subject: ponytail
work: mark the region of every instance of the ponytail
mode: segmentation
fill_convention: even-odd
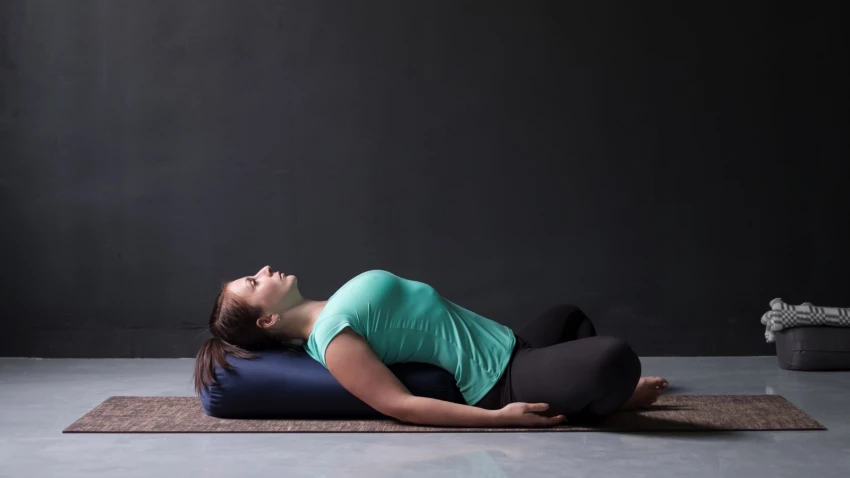
[[[233,370],[233,366],[226,360],[226,353],[238,358],[251,359],[259,358],[250,352],[226,342],[218,337],[213,337],[208,339],[202,344],[196,357],[194,375],[194,386],[196,394],[200,396],[203,389],[218,383],[215,371],[217,364],[227,370]]]
[[[262,356],[251,352],[278,349],[282,349],[298,353],[304,353],[300,346],[290,342],[283,342],[278,338],[268,333],[256,325],[256,318],[262,315],[263,311],[260,307],[249,305],[245,300],[230,294],[226,294],[227,283],[223,283],[209,319],[209,331],[214,335],[202,344],[196,358],[194,373],[194,386],[196,394],[200,396],[204,389],[218,383],[216,372],[217,365],[231,372],[235,368],[226,359],[227,354],[243,359],[256,359]]]

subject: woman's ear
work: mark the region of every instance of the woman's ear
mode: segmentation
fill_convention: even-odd
[[[280,316],[277,314],[269,314],[268,316],[259,318],[257,321],[257,325],[262,328],[267,328],[272,326],[280,321]]]

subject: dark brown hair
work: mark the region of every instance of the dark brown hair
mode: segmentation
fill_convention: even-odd
[[[227,290],[227,283],[224,282],[216,299],[209,320],[209,329],[213,337],[206,340],[201,346],[196,358],[194,373],[194,386],[196,394],[200,396],[203,389],[218,381],[215,372],[217,364],[228,370],[233,370],[233,366],[226,359],[226,353],[241,359],[255,359],[261,356],[250,352],[273,349],[283,349],[295,352],[302,352],[301,347],[291,343],[284,342],[256,324],[256,322],[263,314],[262,308],[248,304],[245,300]]]

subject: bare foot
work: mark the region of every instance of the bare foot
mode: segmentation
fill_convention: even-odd
[[[628,410],[633,409],[646,408],[657,400],[660,395],[665,391],[668,385],[667,380],[662,377],[653,376],[651,377],[641,377],[631,397],[621,408],[621,410]]]

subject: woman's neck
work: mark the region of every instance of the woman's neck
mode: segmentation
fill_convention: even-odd
[[[328,301],[317,301],[306,299],[281,314],[281,325],[279,332],[283,339],[300,339],[306,342],[312,332],[314,325]]]

